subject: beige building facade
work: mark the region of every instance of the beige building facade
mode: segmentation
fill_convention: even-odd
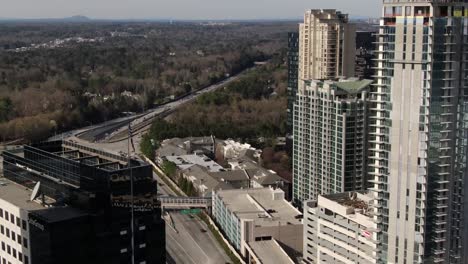
[[[335,79],[339,77],[354,77],[355,57],[355,26],[348,23],[348,16],[332,9],[324,10],[310,10],[305,13],[304,18],[304,22],[299,25],[299,86],[301,86],[301,80],[316,80]]]
[[[383,263],[466,263],[467,239],[466,181],[467,173],[468,84],[466,80],[468,61],[467,55],[468,1],[432,0],[420,1],[385,0],[377,44],[377,78],[370,95],[369,148],[368,171],[375,197],[375,221],[378,232],[377,237],[380,242],[378,260]]]
[[[377,243],[373,220],[373,199],[372,194],[355,192],[320,195],[316,201],[310,201],[305,203],[304,210],[304,256],[303,260],[304,264],[321,263],[346,264],[362,263],[369,264],[377,263]]]

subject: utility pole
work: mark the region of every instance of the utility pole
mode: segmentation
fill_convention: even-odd
[[[130,188],[131,204],[130,208],[131,214],[131,264],[135,264],[135,256],[134,249],[135,251],[134,240],[134,198],[133,181],[131,164],[130,145],[130,141],[132,136],[132,132],[129,124],[128,130],[128,134],[129,134],[127,146],[128,147],[127,151],[127,160],[128,164],[127,164],[129,172],[130,178]]]

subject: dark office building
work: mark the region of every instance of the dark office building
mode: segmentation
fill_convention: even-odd
[[[356,49],[358,49],[362,48],[370,51],[375,49],[376,36],[377,32],[367,31],[356,31]]]
[[[25,203],[16,195],[8,195],[8,190],[0,194],[0,198],[11,202],[28,213],[25,217],[29,227],[25,236],[29,236],[29,259],[34,263],[47,264],[82,263],[111,264],[126,264],[131,263],[132,250],[131,243],[132,232],[131,227],[131,192],[130,177],[133,178],[134,235],[135,263],[142,264],[165,263],[165,225],[161,217],[160,205],[157,199],[157,190],[156,183],[153,179],[151,166],[132,159],[129,166],[127,158],[65,141],[53,141],[34,145],[3,153],[4,176],[16,186],[32,188],[40,181],[40,191],[43,195],[42,208],[30,207],[34,202]],[[22,208],[21,203],[30,208]]]
[[[294,104],[296,96],[298,89],[298,82],[299,48],[299,32],[289,32],[288,35],[288,76],[287,99],[287,122],[286,149],[289,154],[292,154],[292,134],[293,120]]]
[[[375,74],[374,69],[374,54],[376,38],[376,32],[366,31],[356,31],[356,50],[355,73],[356,77],[363,79],[372,79]]]
[[[288,78],[287,97],[288,95],[287,123],[288,133],[291,134],[292,132],[293,117],[294,103],[296,96],[298,88],[298,73],[299,51],[299,33],[295,32],[289,32],[288,35]]]

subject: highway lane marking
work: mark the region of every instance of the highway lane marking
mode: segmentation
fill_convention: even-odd
[[[189,232],[185,232],[186,235],[187,233],[187,235],[201,251],[208,261],[210,261],[211,260],[205,252],[195,240],[191,235]],[[195,222],[197,223],[199,227],[203,227],[198,223],[198,221]],[[180,220],[179,218],[179,222],[183,222]],[[182,224],[180,225],[184,226],[184,228],[186,227]],[[174,218],[178,219],[175,217],[174,217]]]
[[[188,256],[190,261],[195,264],[197,264],[197,263],[188,253],[185,249],[170,233],[171,232],[166,232],[166,234],[168,234],[171,239],[178,245],[181,250],[182,248],[182,250],[186,256]]]

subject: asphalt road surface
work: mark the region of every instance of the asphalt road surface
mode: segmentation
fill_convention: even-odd
[[[172,264],[222,264],[231,263],[230,259],[208,229],[206,225],[196,217],[191,217],[174,211],[169,212],[175,224],[175,229],[166,223],[166,239],[167,263]],[[72,140],[78,143],[109,152],[117,154],[122,152],[127,153],[128,145],[126,140],[110,143],[106,143],[102,136],[108,134],[110,139],[113,134],[126,129],[127,124],[136,125],[165,111],[172,111],[184,104],[193,100],[200,95],[223,87],[230,82],[237,80],[243,74],[241,73],[221,82],[206,88],[182,99],[151,110],[145,113],[136,116],[116,119],[97,125],[92,125],[88,127],[67,132],[54,136],[49,140],[56,140],[63,139]],[[139,145],[143,131],[133,134],[133,139],[135,147],[135,154],[139,154]],[[165,195],[175,195],[170,188],[163,184],[158,184],[158,193]],[[163,183],[155,173],[154,178],[160,183]],[[92,142],[98,139],[102,142]]]
[[[169,213],[174,221],[175,229],[166,223],[166,241],[167,263],[172,264],[220,264],[231,263],[230,259],[226,254],[221,246],[216,240],[207,227],[202,221],[195,216],[183,215],[176,211],[170,211]],[[90,143],[76,137],[71,137],[71,139],[78,143],[117,154],[121,151],[127,153],[127,141],[123,141],[114,143]],[[158,194],[164,195],[177,196],[167,185],[166,186],[157,174],[153,173],[153,177],[158,183]],[[133,139],[136,146],[138,146],[141,136],[135,134]],[[139,153],[138,147],[136,152]]]
[[[195,216],[192,217],[178,213],[170,213],[175,224],[175,230],[170,227],[166,227],[166,235],[167,251],[168,255],[167,262],[171,264],[176,263],[199,264],[219,264],[230,263],[230,260],[209,230],[205,223],[203,222]]]
[[[130,117],[121,118],[109,121],[100,125],[91,126],[87,131],[83,132],[79,135],[80,138],[90,142],[98,141],[103,142],[107,141],[112,142],[114,137],[120,138],[119,135],[126,130],[129,123],[132,127],[151,118],[153,118],[167,111],[171,112],[183,105],[195,99],[205,93],[211,92],[224,87],[228,84],[239,79],[244,74],[255,68],[257,66],[254,66],[222,81],[202,89],[180,99],[152,109],[142,114],[140,114]]]
[[[172,212],[168,212],[171,216],[175,225],[174,229],[168,224],[166,224],[166,240],[167,262],[169,264],[220,264],[231,263],[231,261],[209,230],[205,223],[203,222],[195,216],[183,215],[177,212],[173,211]],[[165,184],[158,184],[158,193],[165,195],[175,195],[175,193],[168,187]],[[163,181],[154,172],[153,177],[160,183]],[[207,230],[205,232],[201,230]]]

